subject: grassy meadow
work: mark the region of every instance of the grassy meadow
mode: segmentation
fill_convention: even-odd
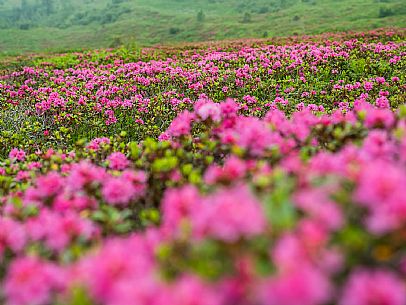
[[[245,38],[262,38],[280,36],[315,34],[327,32],[357,31],[385,27],[406,27],[406,9],[402,0],[360,0],[356,1],[320,0],[233,0],[229,1],[219,0],[199,0],[195,1],[181,0],[121,0],[79,1],[75,0],[61,1],[27,0],[23,1],[3,0],[0,4],[0,54],[5,55],[15,55],[32,52],[54,52],[123,46],[129,47],[176,43]]]

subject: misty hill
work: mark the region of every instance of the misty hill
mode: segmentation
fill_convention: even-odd
[[[233,38],[282,36],[296,34],[315,34],[328,31],[365,30],[381,27],[406,27],[406,7],[403,0],[360,0],[356,1],[344,0],[82,0],[0,0],[0,53],[19,53],[28,51],[67,50],[116,46],[123,44],[130,45],[146,45],[187,41],[196,41]]]

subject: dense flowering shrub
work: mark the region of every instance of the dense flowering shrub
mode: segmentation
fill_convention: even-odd
[[[337,36],[335,41],[294,41],[281,45],[231,44],[221,48],[186,50],[178,56],[131,62],[113,53],[97,62],[87,55],[79,54],[74,66],[40,65],[2,75],[0,85],[1,116],[0,202],[0,297],[2,303],[14,305],[82,304],[131,305],[135,304],[218,305],[406,305],[406,117],[404,73],[405,44],[401,33],[360,34],[356,37]]]

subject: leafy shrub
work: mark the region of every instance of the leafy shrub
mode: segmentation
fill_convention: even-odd
[[[245,12],[243,16],[242,22],[245,23],[249,23],[251,22],[251,18],[252,18],[250,13],[246,12]]]
[[[381,7],[379,10],[379,18],[383,18],[395,15],[395,12],[390,8],[385,8]]]
[[[205,14],[204,14],[203,10],[200,10],[197,14],[196,18],[198,22],[203,22],[205,18]]]
[[[174,35],[175,35],[181,32],[180,28],[176,27],[171,27],[169,30],[169,34]]]

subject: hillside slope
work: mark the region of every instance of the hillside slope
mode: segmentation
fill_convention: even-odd
[[[135,44],[146,45],[187,41],[195,41],[234,38],[280,36],[296,34],[313,34],[330,31],[364,30],[382,27],[406,27],[406,9],[402,0],[266,0],[125,0],[0,0],[0,52],[10,54],[31,51],[38,51],[109,47],[124,44]]]

